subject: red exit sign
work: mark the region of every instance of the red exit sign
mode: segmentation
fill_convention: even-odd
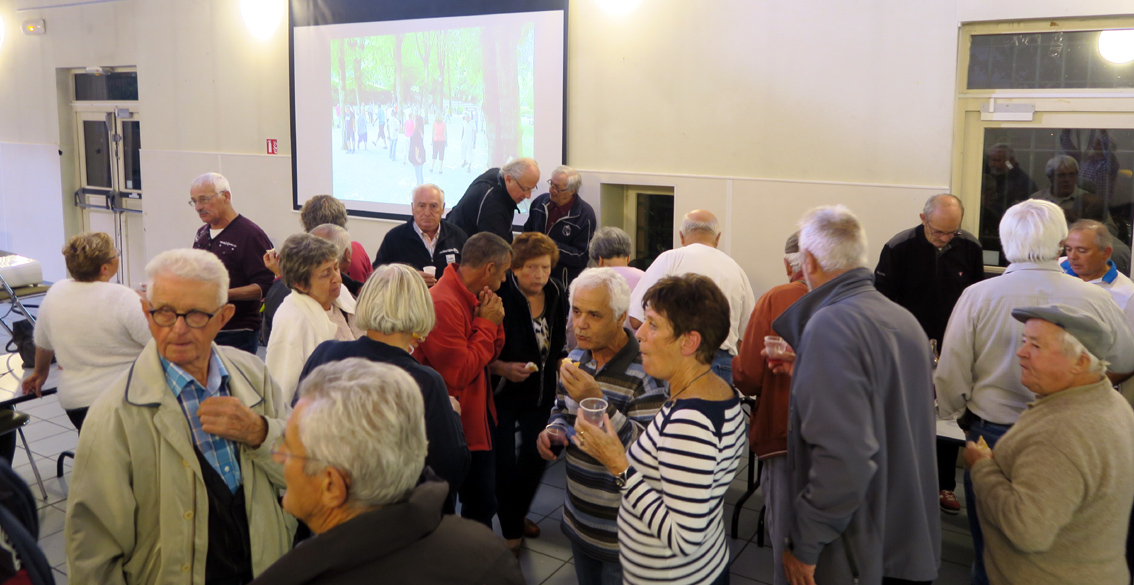
[[[270,155],[274,155],[278,154],[278,139],[266,139],[266,153]]]

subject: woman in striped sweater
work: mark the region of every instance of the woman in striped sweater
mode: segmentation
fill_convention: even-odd
[[[670,398],[637,442],[624,452],[606,417],[603,430],[577,416],[575,442],[582,450],[603,464],[622,487],[623,496],[618,518],[620,558],[626,584],[728,584],[728,554],[723,517],[723,497],[737,470],[747,430],[737,391],[710,371],[714,354],[729,332],[729,303],[718,287],[708,278],[693,274],[659,280],[644,296],[645,320],[637,332],[644,370],[653,377],[666,380],[670,386]]]

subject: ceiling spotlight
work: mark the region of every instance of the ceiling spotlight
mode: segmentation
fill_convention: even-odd
[[[1134,29],[1126,29],[1124,30],[1105,30],[1100,33],[1098,41],[1098,47],[1100,55],[1109,62],[1116,64],[1124,64],[1134,61]]]
[[[629,13],[635,9],[640,4],[641,0],[598,0],[599,4],[610,13],[618,15],[624,15]]]
[[[252,36],[260,40],[266,40],[272,36],[285,16],[286,0],[241,0],[240,8],[243,19]]]

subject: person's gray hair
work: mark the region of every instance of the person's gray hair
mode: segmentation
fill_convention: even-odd
[[[300,216],[304,231],[311,232],[314,228],[323,224],[333,224],[346,228],[348,216],[346,208],[341,201],[330,195],[316,195],[305,202],[300,210]]]
[[[207,186],[214,194],[218,195],[224,192],[228,192],[231,198],[231,193],[229,181],[221,174],[213,172],[207,172],[197,177],[191,185],[190,190],[196,190]]]
[[[511,266],[512,247],[502,238],[489,232],[480,232],[469,238],[464,245],[461,252],[461,266],[475,269],[483,267],[493,261],[499,266]]]
[[[586,269],[572,281],[569,287],[569,298],[573,301],[576,291],[581,289],[604,288],[608,293],[610,307],[615,318],[625,314],[629,310],[631,291],[624,277],[612,268],[604,267]]]
[[[414,488],[425,464],[428,443],[426,435],[423,397],[417,383],[402,369],[390,364],[373,362],[362,358],[349,358],[318,366],[302,382],[298,392],[305,406],[296,419],[299,438],[309,458],[304,461],[304,474],[311,475],[329,465],[348,475],[350,486],[347,507],[366,508],[397,503],[406,500]]]
[[[843,271],[868,266],[867,249],[868,244],[865,229],[851,210],[843,205],[816,207],[805,214],[799,224],[800,230],[799,243],[801,252],[806,251],[813,256],[824,271]]]
[[[440,196],[442,207],[444,207],[445,193],[438,185],[430,183],[425,183],[414,188],[411,193],[411,205],[416,200],[418,193],[428,190],[436,190]]]
[[[1101,376],[1105,376],[1110,364],[1094,355],[1073,335],[1066,330],[1060,329],[1061,337],[1061,350],[1064,356],[1072,360],[1077,360],[1079,356],[1085,354],[1088,358],[1089,362],[1087,368],[1089,372]]]
[[[1079,164],[1077,160],[1069,155],[1059,154],[1048,160],[1045,166],[1045,173],[1048,177],[1052,177],[1062,168],[1067,168],[1072,171],[1078,173],[1079,169]]]
[[[697,221],[692,219],[688,213],[683,218],[680,230],[680,233],[687,236],[694,232],[700,232],[711,235],[714,238],[720,235],[721,231],[719,221],[714,215],[712,221]]]
[[[1005,152],[1006,156],[1009,158],[1015,158],[1015,152],[1012,146],[1002,142],[991,145],[986,151],[986,155],[991,155],[996,152],[1001,151]]]
[[[308,232],[312,235],[329,241],[335,245],[338,250],[338,257],[340,261],[345,260],[348,253],[351,249],[352,243],[350,233],[344,228],[336,224],[328,223],[316,227]]]
[[[999,225],[999,233],[1003,252],[1008,262],[1042,262],[1058,259],[1062,253],[1062,242],[1069,235],[1064,211],[1056,204],[1048,201],[1036,199],[1028,199],[1011,206],[1004,214]]]
[[[309,287],[311,274],[317,267],[328,261],[339,261],[340,256],[337,246],[329,241],[308,233],[297,233],[287,238],[279,250],[279,266],[284,284],[292,290],[299,291],[299,286]]]
[[[538,172],[539,168],[538,162],[531,158],[523,157],[508,162],[500,168],[501,177],[507,176],[511,176],[514,180],[518,181],[522,178],[524,174],[533,169]]]
[[[147,280],[146,297],[148,301],[153,302],[154,287],[157,276],[162,274],[185,280],[213,283],[217,288],[216,304],[219,308],[228,302],[229,274],[221,260],[214,254],[205,250],[181,248],[165,251],[154,257],[146,266],[146,276]]]
[[[595,232],[588,247],[589,258],[596,263],[601,259],[628,257],[632,256],[632,243],[629,235],[624,231],[614,226],[605,226]]]
[[[964,206],[962,201],[954,195],[946,193],[934,195],[928,198],[922,212],[927,219],[935,212],[945,205],[951,202],[955,203],[960,209],[963,218],[964,212]]]
[[[802,263],[803,259],[799,246],[799,232],[797,231],[790,236],[785,243],[785,251],[784,258],[788,263],[793,273],[802,271]]]
[[[560,165],[554,169],[550,177],[553,181],[557,175],[563,174],[567,176],[567,180],[565,188],[566,190],[578,193],[581,188],[581,177],[577,171],[571,167],[564,165]]]
[[[1105,225],[1098,221],[1094,220],[1085,219],[1077,221],[1070,226],[1068,230],[1068,234],[1077,231],[1093,231],[1097,248],[1101,251],[1113,246],[1113,241],[1109,230]]]
[[[368,278],[359,294],[355,316],[355,325],[362,330],[375,331],[387,335],[398,333],[413,333],[423,340],[435,326],[436,320],[433,302],[425,281],[417,271],[405,264],[387,264],[377,267]]]

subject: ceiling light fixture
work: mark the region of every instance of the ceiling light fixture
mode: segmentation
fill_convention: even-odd
[[[285,16],[286,0],[241,0],[240,9],[245,23],[253,37],[263,41],[271,37]]]
[[[1098,47],[1100,55],[1109,62],[1116,64],[1124,64],[1134,61],[1134,29],[1125,29],[1123,30],[1105,30],[1100,33],[1098,41]]]

